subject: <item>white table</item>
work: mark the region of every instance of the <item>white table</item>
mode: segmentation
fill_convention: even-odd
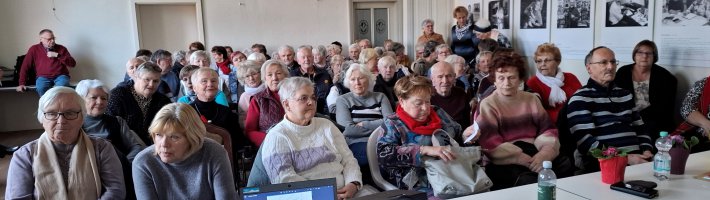
[[[685,175],[672,175],[669,181],[659,181],[653,176],[652,163],[641,164],[627,167],[625,174],[625,181],[634,180],[644,180],[658,183],[659,197],[655,199],[680,199],[684,200],[697,199],[710,199],[710,182],[694,179],[694,176],[705,173],[710,171],[710,151],[690,155],[686,168]],[[609,185],[601,182],[601,177],[600,172],[586,174],[557,180],[557,199],[563,200],[570,199],[585,199],[624,200],[628,199],[639,200],[646,199],[640,197],[612,190]],[[463,200],[472,199],[509,199],[514,200],[533,199],[537,198],[537,184],[530,184],[528,185],[490,192],[458,198]]]

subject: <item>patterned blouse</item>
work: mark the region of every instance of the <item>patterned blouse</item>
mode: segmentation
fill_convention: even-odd
[[[149,97],[144,97],[138,94],[137,93],[133,87],[131,87],[131,90],[130,90],[134,98],[138,104],[142,113],[142,115],[145,117],[147,114],[149,106],[148,108],[148,106],[150,103],[152,99],[152,95]]]
[[[682,117],[687,120],[688,116],[694,111],[700,111],[699,103],[701,94],[704,89],[707,77],[694,83],[693,87],[689,90],[685,98],[682,103],[680,111]],[[698,132],[702,133],[703,129],[698,127]],[[710,113],[708,113],[707,118],[710,119]]]

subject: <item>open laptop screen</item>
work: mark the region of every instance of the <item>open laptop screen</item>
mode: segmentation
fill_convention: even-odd
[[[329,179],[312,180],[297,182],[286,183],[269,185],[265,186],[244,188],[242,190],[243,195],[242,196],[244,200],[292,200],[296,199],[301,200],[336,200],[336,186],[334,177]]]

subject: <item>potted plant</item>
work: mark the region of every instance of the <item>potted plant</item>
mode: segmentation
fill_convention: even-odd
[[[688,157],[690,153],[690,149],[694,146],[698,144],[699,142],[698,138],[695,136],[690,137],[690,139],[686,139],[681,135],[674,135],[670,137],[672,141],[673,145],[669,152],[671,159],[671,169],[670,173],[678,175],[684,174],[686,162]]]
[[[591,155],[599,160],[602,179],[602,182],[608,184],[613,184],[624,180],[625,168],[628,161],[627,154],[629,151],[625,149],[618,149],[614,147],[607,147],[603,145],[601,149],[597,148],[594,148],[589,151]]]

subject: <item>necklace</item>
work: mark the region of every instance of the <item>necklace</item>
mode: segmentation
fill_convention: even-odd
[[[206,116],[201,113],[198,105],[196,103],[195,105],[195,109],[200,117],[201,121],[211,124],[212,124],[213,119],[215,119],[218,115],[219,117],[219,109],[217,109],[213,117],[210,118],[212,119],[207,119]]]

